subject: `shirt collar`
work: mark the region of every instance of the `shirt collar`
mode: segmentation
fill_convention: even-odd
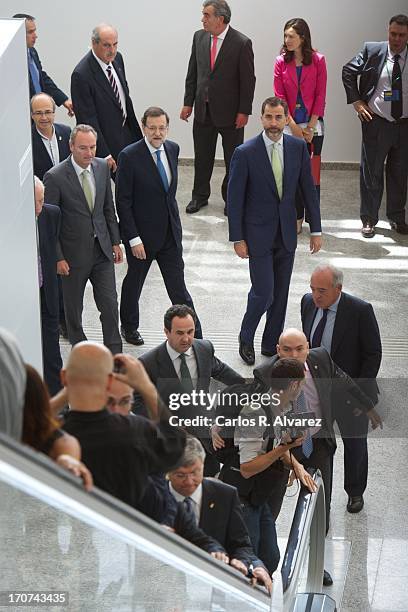
[[[147,147],[152,155],[155,154],[158,150],[161,151],[165,152],[164,146],[163,144],[158,148],[153,147],[148,141],[146,136],[144,136],[144,140]]]
[[[407,58],[408,48],[408,44],[403,51],[399,53],[400,59],[402,59],[404,62]],[[396,54],[396,53],[391,52],[389,45],[388,43],[388,57],[392,59]]]
[[[262,133],[262,135],[265,145],[267,148],[271,148],[275,143],[275,142],[270,139],[266,134],[265,129]],[[283,145],[283,132],[279,140],[276,142],[276,144]]]
[[[111,62],[110,62],[107,64],[101,60],[100,59],[95,53],[93,49],[91,49],[93,55],[96,60],[104,72],[106,72],[106,69],[110,66],[111,66],[113,70],[114,68]]]
[[[217,37],[218,40],[224,40],[227,33],[229,29],[229,25],[228,23],[224,31],[220,34]],[[213,35],[211,35],[211,40],[213,37]]]
[[[48,141],[53,140],[54,136],[56,136],[55,126],[53,124],[53,133],[50,139],[49,139],[45,136],[36,128],[36,130],[42,139]]]
[[[71,156],[71,162],[78,177],[80,177],[82,174],[83,170],[88,170],[91,172],[92,167],[90,163],[87,168],[83,168],[76,163],[72,155]]]
[[[179,357],[180,353],[174,350],[170,345],[168,341],[166,341],[166,345],[168,353],[172,361],[174,361]],[[193,354],[193,349],[191,346],[184,354],[188,356],[192,356]]]
[[[188,496],[198,505],[196,506],[200,507],[202,499],[202,482],[197,488],[192,495]],[[175,490],[170,481],[169,483],[169,487],[170,491],[175,498],[178,502],[183,502],[185,498],[186,497],[182,495]]]

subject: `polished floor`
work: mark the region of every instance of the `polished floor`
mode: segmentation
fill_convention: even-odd
[[[307,291],[310,272],[317,263],[330,262],[342,268],[345,274],[344,289],[372,303],[380,325],[384,352],[380,374],[384,390],[381,408],[385,423],[383,431],[369,439],[370,467],[364,510],[358,515],[349,515],[344,508],[347,500],[342,485],[342,444],[340,439],[335,461],[331,530],[328,537],[326,566],[332,571],[335,582],[332,591],[341,612],[395,612],[408,611],[408,522],[406,516],[408,505],[408,458],[406,402],[406,374],[408,366],[408,237],[393,233],[385,220],[379,223],[377,234],[373,240],[362,239],[359,231],[358,202],[358,171],[333,169],[322,171],[321,192],[324,237],[323,251],[316,255],[309,255],[307,230],[300,236],[292,280],[286,325],[300,326],[300,298]],[[227,224],[220,195],[222,169],[218,167],[214,170],[213,193],[209,206],[193,216],[186,215],[184,211],[189,199],[192,182],[192,168],[184,165],[180,170],[180,183],[178,197],[184,230],[184,251],[187,283],[202,323],[205,336],[213,341],[218,356],[245,375],[252,373],[237,355],[237,337],[249,287],[247,262],[237,259],[228,241]],[[144,348],[125,345],[125,351],[137,355],[163,341],[162,316],[169,303],[158,268],[154,265],[149,273],[141,299],[141,332],[145,340]],[[85,330],[90,340],[101,340],[100,326],[90,287],[87,287],[84,314]],[[287,536],[291,518],[290,511],[294,501],[287,498],[277,528],[281,539]],[[117,267],[118,295],[125,269],[124,265]],[[255,346],[258,350],[257,363],[261,362],[258,337]],[[65,357],[69,349],[67,343],[62,343]]]

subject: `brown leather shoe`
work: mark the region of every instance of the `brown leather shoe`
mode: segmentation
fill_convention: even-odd
[[[390,221],[391,230],[392,229],[396,231],[396,232],[404,235],[408,235],[408,226],[405,222],[399,223],[398,223],[394,221]]]
[[[364,221],[361,229],[361,233],[364,238],[370,238],[374,237],[375,233],[375,231],[374,227],[370,221]]]

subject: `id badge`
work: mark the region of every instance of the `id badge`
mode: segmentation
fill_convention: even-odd
[[[384,101],[389,102],[395,102],[400,100],[400,91],[397,89],[393,89],[395,90],[390,90],[384,91]]]

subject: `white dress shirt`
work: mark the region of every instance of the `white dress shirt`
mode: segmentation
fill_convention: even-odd
[[[391,114],[391,101],[384,101],[384,91],[388,91],[392,90],[392,73],[394,65],[393,54],[388,47],[387,56],[376,88],[368,103],[369,108],[376,114],[391,122],[395,121]],[[402,74],[402,89],[403,105],[402,107],[403,113],[401,118],[408,118],[408,56],[407,58],[408,51],[407,46],[404,51],[400,53],[399,63]]]
[[[53,125],[53,133],[51,139],[49,139],[44,135],[37,129],[37,131],[42,140],[44,145],[51,160],[53,166],[57,165],[60,161],[58,144],[55,127]]]

